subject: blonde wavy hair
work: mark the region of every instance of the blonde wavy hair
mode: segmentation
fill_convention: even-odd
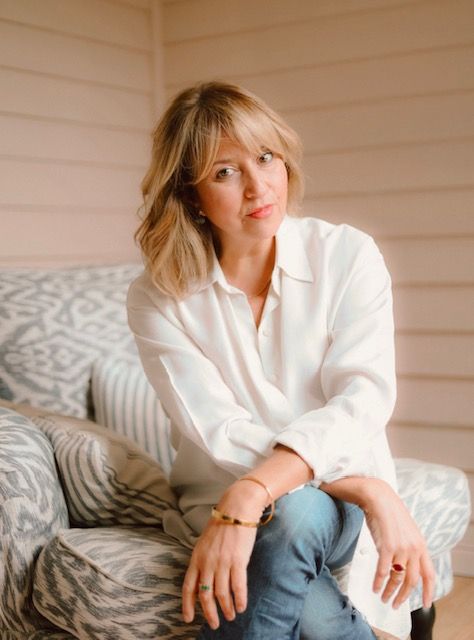
[[[152,161],[142,182],[143,205],[140,209],[142,221],[135,235],[136,240],[141,248],[147,270],[158,289],[167,294],[180,299],[202,286],[208,279],[212,265],[213,239],[209,222],[200,223],[195,185],[208,175],[217,155],[221,137],[226,136],[246,149],[257,154],[266,148],[281,157],[285,163],[288,175],[288,214],[297,215],[303,192],[303,176],[301,168],[301,144],[297,135],[282,119],[259,98],[239,86],[221,82],[199,83],[179,93],[173,100],[153,131]]]

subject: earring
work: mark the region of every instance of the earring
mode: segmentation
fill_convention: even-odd
[[[199,225],[202,225],[206,223],[206,217],[204,213],[200,210],[199,209],[198,215],[196,219],[196,223]]]

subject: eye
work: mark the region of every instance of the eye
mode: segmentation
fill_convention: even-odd
[[[273,152],[269,151],[265,151],[260,155],[258,159],[260,163],[264,164],[268,164],[272,161],[274,156]]]
[[[233,175],[234,171],[231,167],[225,167],[221,169],[216,173],[216,178],[219,179],[223,179],[229,177]]]

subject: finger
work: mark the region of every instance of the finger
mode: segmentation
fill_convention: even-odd
[[[214,630],[219,627],[219,619],[217,607],[214,595],[214,576],[206,576],[200,575],[198,590],[199,599],[203,612],[204,616],[210,627]]]
[[[391,568],[392,562],[393,553],[387,553],[381,552],[379,556],[378,562],[373,584],[373,590],[376,594],[381,590],[389,574]]]
[[[237,566],[232,568],[231,569],[230,578],[232,591],[235,603],[235,606],[238,613],[242,613],[247,607],[247,567]]]
[[[417,584],[420,576],[420,563],[418,558],[408,561],[405,578],[392,604],[393,609],[398,609],[401,604],[408,598],[410,594]]]
[[[406,571],[407,561],[398,558],[392,562],[389,578],[386,584],[383,592],[381,598],[385,604],[399,588],[404,584],[406,577]],[[393,567],[395,564],[404,568],[403,571],[396,571]]]
[[[420,563],[420,570],[423,586],[423,606],[426,608],[430,608],[433,602],[435,581],[435,573],[432,561],[427,551],[421,556]]]
[[[230,621],[234,620],[236,615],[232,596],[230,588],[230,572],[222,569],[216,574],[215,581],[215,596],[218,601],[223,614],[226,620]]]
[[[195,609],[195,603],[197,583],[199,574],[194,565],[190,565],[186,573],[182,588],[182,613],[184,622],[189,623],[194,619]]]

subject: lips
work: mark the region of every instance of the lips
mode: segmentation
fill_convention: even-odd
[[[256,219],[261,219],[269,217],[272,213],[273,205],[270,204],[253,210],[248,216],[249,217]]]

